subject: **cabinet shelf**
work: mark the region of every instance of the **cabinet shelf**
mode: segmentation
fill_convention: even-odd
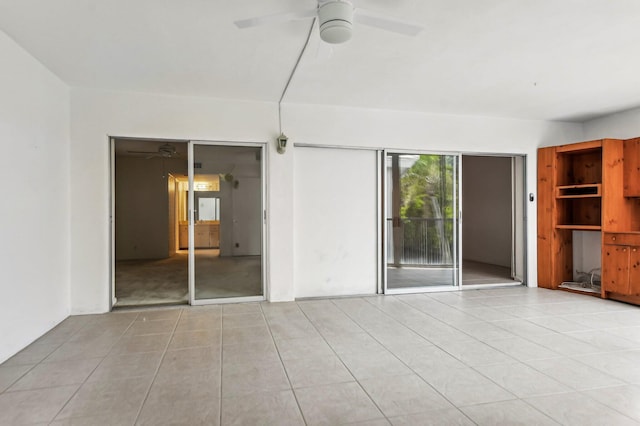
[[[585,225],[569,224],[563,225],[565,224],[559,224],[555,226],[558,229],[582,230],[587,231],[599,231],[603,228],[602,227],[598,225]]]
[[[556,198],[562,199],[571,198],[577,198],[602,197],[602,184],[596,184],[566,185],[556,187]]]

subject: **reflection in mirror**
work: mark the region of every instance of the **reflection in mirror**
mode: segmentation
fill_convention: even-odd
[[[220,220],[220,199],[215,197],[199,197],[198,201],[197,220],[202,221],[216,221]]]

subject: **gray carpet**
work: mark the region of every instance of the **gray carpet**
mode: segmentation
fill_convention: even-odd
[[[184,250],[166,259],[116,261],[116,307],[188,303],[188,252]],[[220,257],[217,249],[196,250],[195,271],[196,299],[208,299],[262,295],[261,256]]]

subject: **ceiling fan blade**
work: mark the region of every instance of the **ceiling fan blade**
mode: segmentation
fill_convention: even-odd
[[[382,18],[371,15],[361,9],[356,9],[354,16],[354,20],[359,23],[369,26],[409,36],[414,36],[424,29],[422,27],[417,25],[411,24],[397,20],[386,18]]]
[[[300,11],[288,12],[269,15],[235,21],[234,23],[239,29],[243,29],[257,26],[281,23],[287,22],[293,20],[297,20],[316,16],[317,12],[316,8],[311,9]]]
[[[156,151],[127,151],[127,153],[134,154],[158,154],[158,152]]]

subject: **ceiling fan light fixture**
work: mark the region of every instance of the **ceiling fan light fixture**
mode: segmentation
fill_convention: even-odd
[[[318,8],[318,16],[319,20],[320,36],[322,40],[328,43],[337,44],[343,43],[351,39],[352,32],[354,8],[350,1],[343,1],[335,0],[321,4]]]

